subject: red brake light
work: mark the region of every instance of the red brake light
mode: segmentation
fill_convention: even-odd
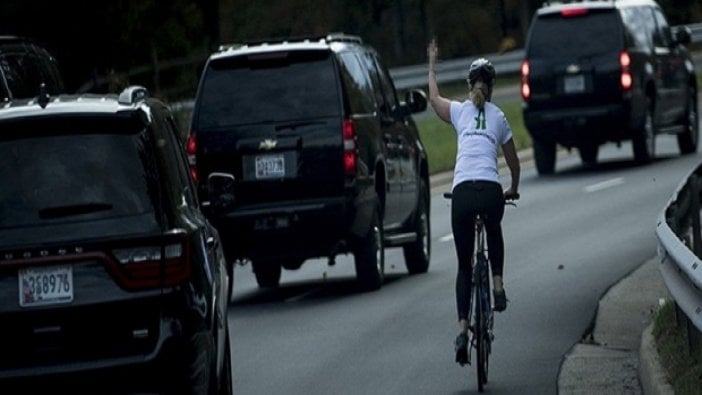
[[[521,86],[521,93],[522,97],[525,101],[529,100],[531,92],[529,82],[530,66],[528,61],[524,60],[521,65],[521,79],[522,77]]]
[[[631,88],[633,84],[633,80],[631,74],[628,72],[623,72],[621,75],[621,85],[624,90],[627,90]]]
[[[356,176],[358,155],[356,147],[356,134],[355,125],[352,120],[346,119],[343,123],[342,127],[344,154],[343,160],[344,172],[347,176]]]
[[[189,247],[187,242],[176,242],[164,245],[147,245],[139,247],[119,248],[113,249],[112,253],[116,261],[115,273],[119,279],[121,284],[130,289],[137,289],[156,288],[162,286],[172,286],[180,284],[189,278],[191,270],[189,255]]]
[[[631,59],[628,53],[629,52],[623,51],[620,54],[620,64],[622,68],[629,67],[631,64]]]
[[[192,178],[195,182],[199,181],[199,175],[197,171],[197,163],[196,159],[197,147],[197,141],[195,133],[191,133],[187,139],[186,148],[186,152],[190,170],[190,174]]]
[[[587,8],[566,8],[568,9],[563,9],[561,12],[561,16],[564,17],[572,17],[586,15],[588,12]]]
[[[630,55],[625,51],[621,51],[619,58],[619,62],[621,67],[620,84],[622,90],[626,91],[632,88],[633,83],[633,79],[632,75],[630,71],[631,61]]]

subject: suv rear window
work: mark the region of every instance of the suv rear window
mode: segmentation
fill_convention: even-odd
[[[330,52],[326,51],[288,51],[215,60],[210,63],[203,82],[197,125],[201,129],[248,124],[340,116],[340,104],[337,76]]]
[[[527,56],[532,58],[537,57],[547,58],[595,55],[620,50],[623,46],[623,36],[620,17],[614,9],[608,10],[590,10],[584,15],[569,17],[562,17],[560,13],[546,15],[538,18],[535,22],[531,32],[529,47]]]
[[[158,178],[150,143],[146,142],[144,133],[130,134],[102,134],[97,127],[96,132],[88,133],[34,136],[27,138],[15,135],[13,139],[0,139],[0,229],[57,223],[116,218],[154,212],[152,195],[154,190],[148,184],[157,182]]]

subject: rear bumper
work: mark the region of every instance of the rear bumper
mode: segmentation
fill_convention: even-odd
[[[328,255],[338,252],[338,248],[343,245],[342,241],[355,233],[362,234],[364,227],[363,217],[369,216],[372,211],[367,210],[373,200],[362,201],[358,199],[354,200],[344,197],[289,202],[279,202],[238,207],[231,211],[217,215],[213,213],[210,216],[225,241],[225,252],[229,258],[281,258],[304,259]]]
[[[132,384],[136,384],[137,376],[152,382],[164,372],[182,371],[184,362],[184,350],[188,349],[188,339],[192,339],[194,330],[209,331],[206,325],[199,325],[181,316],[185,308],[178,302],[182,295],[175,294],[170,297],[159,297],[135,300],[131,302],[98,305],[87,307],[58,309],[54,308],[49,311],[38,310],[4,315],[1,320],[3,324],[0,329],[0,378],[9,385],[17,384],[24,379],[40,376],[43,381],[63,381],[70,382],[69,378],[80,373],[82,382],[84,373],[100,373],[106,377],[128,372]],[[169,315],[168,311],[182,313]]]
[[[630,139],[633,124],[631,118],[631,107],[628,102],[591,107],[580,107],[557,109],[543,109],[535,110],[525,107],[523,113],[525,125],[533,138],[537,140],[553,141],[567,147],[577,147],[584,143],[595,143],[600,144],[610,141],[616,142]]]

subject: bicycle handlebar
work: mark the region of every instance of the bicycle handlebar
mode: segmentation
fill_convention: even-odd
[[[520,194],[516,192],[516,194],[505,195],[505,200],[508,204],[515,205],[514,202],[520,198]],[[452,199],[452,192],[444,192],[443,194],[444,198],[448,199]]]

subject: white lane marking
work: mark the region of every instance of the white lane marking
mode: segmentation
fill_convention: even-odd
[[[439,238],[440,243],[441,242],[445,242],[452,241],[454,238],[452,233],[446,235]]]
[[[583,189],[586,193],[590,193],[621,185],[624,183],[624,179],[621,177],[616,178],[605,181],[595,184],[587,186]]]

